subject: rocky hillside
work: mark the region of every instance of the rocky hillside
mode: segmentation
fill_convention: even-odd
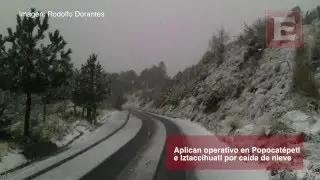
[[[154,101],[145,101],[143,97],[144,91],[138,91],[128,96],[128,101],[124,106],[138,108],[173,117],[180,117],[203,124],[209,129],[220,135],[226,134],[303,134],[306,138],[305,146],[306,150],[305,170],[297,172],[281,172],[272,178],[289,179],[307,179],[320,178],[320,160],[319,156],[320,138],[320,123],[319,80],[320,74],[317,69],[317,63],[320,59],[320,7],[305,15],[303,28],[305,44],[303,48],[298,49],[282,48],[266,48],[256,43],[252,43],[253,39],[249,39],[245,32],[238,40],[227,44],[222,63],[217,63],[217,55],[208,51],[197,64],[177,74],[173,79],[173,84],[168,88],[170,92],[164,96],[164,102],[160,105],[156,105]],[[265,29],[257,22],[251,26],[256,29]],[[241,40],[248,41],[242,44]],[[317,20],[315,13],[319,15]]]

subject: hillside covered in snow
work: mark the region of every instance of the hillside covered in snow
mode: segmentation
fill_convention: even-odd
[[[259,19],[250,26],[245,25],[244,32],[234,41],[230,42],[225,29],[220,28],[210,41],[208,50],[198,63],[178,73],[164,85],[159,88],[140,89],[128,93],[125,107],[141,109],[163,115],[188,119],[192,121],[200,123],[217,135],[233,135],[252,134],[261,135],[284,134],[302,134],[305,138],[305,167],[303,171],[283,171],[273,174],[273,179],[320,179],[320,160],[319,156],[320,138],[320,104],[319,100],[320,76],[319,66],[320,58],[320,6],[303,14],[303,21],[304,45],[300,48],[267,48],[265,40],[265,19]],[[301,10],[298,6],[292,10]]]

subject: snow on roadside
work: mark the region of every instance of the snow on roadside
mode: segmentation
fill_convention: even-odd
[[[98,120],[98,122],[104,125],[98,128],[94,131],[93,132],[89,131],[86,129],[82,129],[84,134],[79,138],[74,141],[74,142],[70,144],[70,146],[74,146],[74,145],[88,142],[89,140],[92,141],[96,141],[104,135],[108,130],[106,130],[106,126],[109,126],[111,131],[111,129],[115,129],[121,126],[126,120],[125,118],[121,117],[119,117],[119,111],[106,111],[103,116],[101,116]]]
[[[69,133],[65,136],[64,136],[62,140],[52,140],[52,142],[56,144],[58,147],[62,147],[64,146],[81,134],[77,129],[75,129],[70,133]]]
[[[72,141],[76,140],[70,144],[73,145],[85,140],[89,140],[92,135],[92,134],[96,134],[99,130],[101,128],[99,128],[95,130],[93,128],[87,121],[83,120],[77,120],[77,121],[71,124],[70,128],[70,132],[65,134],[62,138],[51,138],[51,142],[55,143],[58,147],[62,147],[66,145]],[[8,170],[16,167],[27,162],[28,160],[19,152],[13,152],[11,149],[10,152],[8,151],[5,156],[1,157],[0,164],[0,173],[4,172]],[[98,122],[102,124],[107,123],[116,123],[116,126],[111,126],[114,128],[120,127],[121,123],[124,123],[125,119],[121,119],[116,121],[114,120],[110,121],[110,118],[112,118],[112,115],[118,111],[115,111],[105,110],[99,118],[98,116]],[[79,135],[79,139],[75,140]],[[90,131],[93,130],[95,131]]]
[[[320,179],[320,159],[319,155],[320,151],[320,116],[314,113],[309,112],[309,113],[298,110],[287,111],[281,118],[277,119],[285,124],[294,130],[293,134],[297,134],[302,133],[306,134],[304,145],[305,153],[304,165],[303,170],[296,170],[291,172],[287,171],[280,171],[279,176],[282,172],[282,176],[288,177],[295,176],[297,180],[309,180]],[[202,124],[193,122],[189,119],[172,118],[163,116],[173,121],[181,128],[184,133],[191,135],[213,135],[213,133],[207,130]],[[270,119],[271,117],[267,117],[262,117],[254,124],[248,124],[237,129],[236,132],[237,135],[242,135],[261,134],[263,130],[267,135],[271,128]],[[277,180],[282,178],[275,176],[271,179]],[[228,127],[221,126],[221,128],[226,128]]]
[[[116,180],[127,180],[129,176],[131,180],[148,180],[153,179],[154,174],[156,171],[158,163],[160,160],[162,151],[165,144],[166,132],[165,126],[159,121],[157,120],[152,119],[152,121],[154,121],[156,127],[153,135],[149,141],[148,146],[147,144],[148,147],[139,154],[134,161],[135,163],[130,166],[132,168],[128,170],[121,174],[119,178]]]
[[[14,153],[8,152],[6,155],[1,158],[0,165],[0,173],[13,168],[18,166],[22,164],[27,162],[27,159],[21,154]]]
[[[72,131],[71,131],[60,140],[54,139],[50,140],[54,143],[59,147],[65,146],[66,145],[75,139],[75,138],[79,137],[80,141],[84,141],[85,139],[89,139],[86,137],[90,137],[90,136],[93,132],[98,130],[100,128],[94,129],[97,127],[92,126],[88,121],[84,120],[78,120],[72,124]],[[108,110],[104,110],[100,116],[98,117],[97,118],[97,122],[100,124],[102,124],[106,123],[115,111]],[[77,138],[75,141],[75,143],[79,142],[79,140]]]
[[[110,111],[112,110],[104,110],[102,114],[102,115],[97,118],[97,122],[102,124],[103,122],[103,124],[109,120],[112,116],[113,113],[118,112],[114,110]]]
[[[285,171],[281,171],[282,174],[290,175],[290,176],[295,174],[298,180],[307,180],[320,179],[320,172],[319,174],[320,166],[320,159],[319,155],[320,151],[320,117],[316,113],[308,112],[304,112],[300,110],[293,110],[286,112],[281,118],[275,119],[283,124],[278,124],[274,128],[270,122],[271,117],[263,117],[258,120],[256,124],[250,124],[242,127],[236,130],[237,134],[242,135],[246,135],[255,134],[255,132],[263,130],[265,134],[269,134],[270,130],[276,128],[276,132],[277,131],[282,131],[288,128],[292,128],[293,132],[289,134],[305,134],[304,147],[304,166],[303,170],[296,170],[291,172]],[[273,177],[273,179],[277,179],[277,177]]]
[[[93,132],[88,141],[79,143],[73,143],[71,148],[55,156],[50,157],[42,161],[37,162],[16,171],[8,175],[7,179],[18,180],[23,179],[38,172],[59,162],[77,153],[78,153],[84,149],[116,131],[126,122],[127,112],[114,111],[108,121],[97,130]],[[91,153],[88,151],[101,151],[101,154],[104,156],[108,155],[108,152],[115,148],[119,148],[113,142],[111,147],[109,141],[118,142],[113,140],[115,137],[119,137],[123,138],[130,139],[130,133],[132,133],[137,125],[129,121],[130,124],[120,129],[119,132],[125,132],[125,134],[117,136],[112,136],[108,139],[100,144],[97,145],[97,147],[85,152],[86,154],[90,154],[90,157],[80,155],[73,159],[81,159],[86,158],[87,160],[81,162],[86,162],[78,164],[79,166],[70,166],[68,170],[64,169],[65,173],[81,174],[86,172],[76,168],[80,167],[88,169],[88,167],[92,168],[93,166],[92,161],[97,161],[98,158],[101,162],[101,157],[96,155],[96,153]],[[58,173],[54,173],[53,172],[54,176],[50,178],[43,178],[46,179],[61,179],[59,176],[63,176],[61,169],[61,166],[59,166],[52,171],[59,169]],[[73,161],[69,161],[63,165],[73,163]],[[100,149],[99,146],[104,146],[110,148],[104,148]],[[137,126],[141,126],[141,122],[139,119],[138,121],[140,125]],[[68,179],[66,175],[62,179]],[[71,170],[72,167],[77,170]],[[90,163],[85,163],[89,160]],[[52,173],[50,171],[46,173]],[[118,133],[115,134],[118,135]]]
[[[281,118],[282,122],[286,122],[289,126],[294,129],[296,133],[302,133],[306,134],[304,141],[304,170],[299,170],[292,172],[297,175],[297,180],[309,180],[320,179],[320,172],[319,174],[320,166],[319,148],[320,146],[320,116],[314,113],[309,113],[298,110],[294,110],[288,112]]]
[[[267,171],[263,170],[256,170],[252,171],[248,170],[243,170],[239,171],[235,170],[199,170],[194,172],[197,179],[210,180],[208,179],[223,180],[227,180],[225,179],[232,180],[244,179],[251,180],[269,180],[269,175]],[[208,130],[203,126],[201,124],[192,122],[188,119],[170,118],[171,117],[161,116],[170,120],[176,124],[184,134],[189,135],[214,135],[213,133]]]

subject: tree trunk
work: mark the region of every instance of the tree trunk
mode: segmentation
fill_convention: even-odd
[[[26,107],[25,114],[24,129],[24,137],[27,138],[29,137],[29,125],[30,121],[31,105],[31,93],[27,93]]]
[[[74,114],[77,115],[76,106],[74,104],[73,108],[74,110]]]
[[[46,98],[44,98],[43,105],[43,122],[47,121],[46,120],[47,106],[47,102]]]
[[[93,115],[94,121],[96,118],[97,110],[98,109],[94,108]]]
[[[96,123],[96,117],[97,109],[98,108],[94,107],[93,112],[93,119],[92,120],[94,126]]]
[[[85,108],[83,106],[82,111],[82,117],[84,117],[85,113]]]
[[[65,100],[63,102],[64,109],[63,107],[63,114],[66,114],[66,112],[68,108],[68,102],[69,101]]]
[[[92,117],[91,113],[92,111],[91,107],[88,107],[87,110],[87,118],[90,122],[91,121],[91,117]]]
[[[0,90],[1,97],[0,104],[3,104],[5,101],[5,93],[7,93],[3,90],[4,91]]]

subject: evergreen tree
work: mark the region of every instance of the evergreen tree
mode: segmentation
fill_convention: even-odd
[[[225,56],[227,42],[229,41],[229,35],[222,26],[217,31],[212,37],[209,42],[209,47],[210,51],[214,53],[217,58],[217,64],[218,66],[222,64],[224,60]]]
[[[148,89],[151,88],[161,88],[165,83],[168,79],[165,63],[162,60],[156,67],[155,65],[150,68],[147,68],[143,70],[140,74],[140,81],[143,87]]]
[[[41,45],[41,50],[42,50],[41,54],[42,56],[41,63],[40,67],[41,67],[44,74],[45,85],[46,90],[43,94],[42,98],[43,102],[43,121],[45,121],[46,113],[46,106],[54,95],[58,89],[60,93],[58,98],[66,102],[70,94],[69,89],[70,81],[66,81],[71,79],[72,75],[72,65],[71,60],[69,55],[71,54],[71,49],[68,49],[68,51],[64,52],[64,49],[67,43],[60,34],[58,30],[53,33],[49,33],[49,38],[50,42],[47,46]]]
[[[69,70],[72,66],[69,55],[71,54],[71,50],[63,51],[66,43],[57,29],[54,33],[49,33],[49,39],[50,41],[46,46],[41,43],[46,37],[46,32],[49,27],[47,14],[44,18],[38,17],[34,18],[26,16],[22,18],[17,14],[17,23],[15,32],[10,28],[8,28],[8,36],[4,37],[5,38],[0,37],[0,45],[1,49],[0,54],[1,59],[0,64],[2,65],[0,77],[1,81],[1,88],[16,92],[23,92],[27,96],[24,124],[24,136],[29,138],[29,130],[31,107],[32,104],[31,99],[31,94],[45,94],[50,89],[54,87],[58,87],[65,82],[69,75]],[[5,42],[9,44],[8,49],[4,47]],[[34,9],[30,9],[32,13],[37,11]]]
[[[110,94],[109,83],[108,78],[107,80],[107,75],[100,64],[97,60],[97,56],[96,54],[92,54],[84,65],[82,65],[80,72],[80,77],[79,86],[81,86],[80,92],[76,92],[78,93],[80,93],[83,99],[78,99],[80,102],[85,108],[87,112],[87,119],[92,123],[94,123],[96,119],[96,113],[98,105]]]
[[[84,79],[81,75],[80,71],[77,68],[74,73],[73,79],[72,82],[72,101],[74,104],[74,113],[77,114],[76,109],[77,105],[78,106],[82,107],[82,116],[84,116],[85,111],[85,107],[84,107],[86,99],[85,100],[86,92],[86,87],[82,85],[84,85]]]

